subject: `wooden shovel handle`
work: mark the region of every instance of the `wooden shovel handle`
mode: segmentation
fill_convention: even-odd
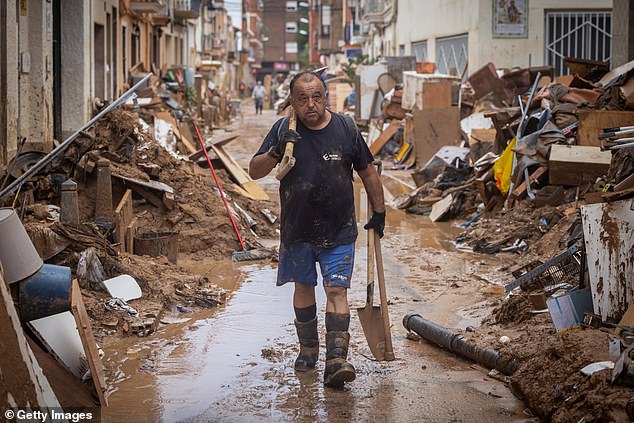
[[[373,248],[375,236],[375,230],[370,228],[367,232],[367,278],[366,307],[373,307],[374,289],[374,248]],[[372,212],[372,210],[369,196],[368,195],[367,206],[367,212],[369,216]]]
[[[295,163],[295,159],[293,155],[294,149],[294,143],[289,142],[285,147],[284,154],[280,162],[276,176],[277,180],[282,180],[290,171],[294,167]],[[290,110],[289,121],[289,129],[295,131],[296,129],[296,115],[294,110],[291,106]]]
[[[383,262],[380,237],[376,236],[374,238],[374,245],[376,260],[380,298],[381,314],[383,318],[384,333],[385,341],[385,361],[392,361],[395,359],[392,342],[388,308],[387,301],[388,303],[385,283]]]

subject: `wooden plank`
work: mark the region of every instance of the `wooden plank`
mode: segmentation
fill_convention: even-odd
[[[470,141],[470,145],[478,143],[491,143],[495,142],[497,131],[496,129],[472,129],[471,134]]]
[[[234,135],[230,135],[217,140],[209,139],[206,142],[206,146],[208,152],[211,148],[210,143],[219,146],[223,146],[236,139],[241,135],[235,133]],[[203,156],[204,154],[203,149],[199,148],[196,152],[188,156],[189,160],[194,161]]]
[[[197,142],[194,141],[194,137],[190,128],[189,122],[185,121],[187,122],[183,122],[179,125],[179,129],[181,136],[181,141],[189,151],[190,154],[197,151],[197,147],[196,149]]]
[[[417,167],[423,167],[427,161],[433,157],[441,147],[449,145],[456,145],[461,141],[460,130],[460,113],[457,107],[445,108],[434,108],[421,111],[414,111],[413,116],[415,139],[414,144]]]
[[[512,191],[512,199],[520,199],[525,194],[526,190],[526,179],[522,177],[522,183],[518,186]],[[529,178],[531,185],[538,181],[541,176],[546,172],[547,168],[545,167],[540,167],[530,173]]]
[[[59,402],[58,406],[65,407],[79,407],[84,408],[95,407],[99,405],[98,401],[94,396],[92,388],[84,384],[69,371],[59,364],[53,356],[46,351],[34,340],[26,336],[26,340],[34,355],[33,364],[42,370],[40,370],[50,385],[53,394]],[[26,403],[17,400],[17,403],[22,406],[26,406]],[[50,403],[44,403],[39,406],[54,406]],[[11,383],[16,384],[17,380]]]
[[[49,384],[49,381],[36,361],[32,350],[27,343],[28,338],[24,334],[9,288],[4,279],[2,271],[0,271],[0,330],[2,334],[2,342],[0,342],[0,373],[3,383],[2,391],[4,397],[0,403],[7,407],[7,399],[11,398],[18,407],[56,407],[60,405],[53,390]]]
[[[114,177],[130,183],[154,190],[163,192],[168,193],[174,193],[174,189],[167,184],[157,181],[153,180],[145,181],[133,178],[126,177],[121,175],[113,174],[112,173],[112,177]]]
[[[212,144],[211,147],[222,162],[227,170],[236,180],[239,184],[248,194],[247,196],[252,199],[261,200],[268,200],[269,198],[265,191],[261,188],[233,158],[230,154],[225,151],[222,145],[218,145]]]
[[[552,185],[578,185],[585,182],[594,182],[597,177],[605,175],[609,168],[612,155],[610,151],[601,151],[599,147],[585,146],[552,145],[549,160],[549,183]]]
[[[371,152],[373,156],[377,154],[381,149],[391,138],[394,135],[401,125],[401,121],[392,121],[390,124],[369,147]]]
[[[134,238],[136,234],[137,230],[138,217],[134,216],[132,220],[128,225],[126,229],[126,237],[125,239],[126,251],[133,254],[134,248]]]
[[[108,402],[105,394],[106,386],[103,365],[99,356],[95,339],[94,338],[89,318],[82,300],[80,286],[75,278],[72,283],[71,294],[71,307],[84,349],[101,406],[107,406]]]
[[[634,174],[632,174],[624,179],[618,184],[614,187],[614,191],[622,191],[627,189],[634,188]]]
[[[126,249],[126,243],[125,243],[127,227],[134,217],[133,207],[132,190],[130,189],[126,189],[125,193],[115,210],[115,218],[116,230],[114,234],[115,242],[119,244],[119,250],[122,252],[130,251]]]
[[[577,112],[579,118],[578,135],[578,145],[583,146],[601,146],[599,135],[604,128],[616,127],[634,125],[634,112],[630,111],[596,110],[586,110],[578,109]]]

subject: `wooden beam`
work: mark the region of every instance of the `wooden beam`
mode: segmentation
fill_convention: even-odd
[[[526,179],[522,177],[522,183],[513,190],[511,195],[513,199],[517,200],[521,198],[525,193],[527,188],[526,185]],[[545,167],[539,167],[530,174],[529,178],[531,185],[539,180],[540,177],[546,172],[547,168]]]
[[[390,124],[369,147],[371,152],[373,156],[377,154],[382,148],[391,138],[399,128],[401,125],[401,120],[397,121],[392,121]]]
[[[119,252],[132,252],[126,249],[126,231],[129,224],[134,217],[133,207],[132,190],[127,188],[115,211],[115,219],[116,229],[114,234],[115,242],[119,244]]]
[[[227,170],[236,180],[241,187],[248,193],[247,197],[257,200],[268,200],[269,198],[268,194],[261,188],[233,158],[230,154],[225,151],[222,145],[211,144],[211,147],[222,162]]]
[[[106,387],[103,364],[97,350],[97,347],[91,327],[89,318],[82,300],[80,287],[76,279],[72,280],[71,295],[71,307],[73,316],[77,325],[81,340],[91,372],[91,374],[101,406],[107,406],[108,404],[105,394]]]

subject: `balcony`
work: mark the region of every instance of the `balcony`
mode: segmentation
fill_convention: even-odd
[[[361,4],[361,13],[362,19],[366,22],[376,24],[383,24],[388,23],[391,18],[393,7],[393,0],[363,0]]]
[[[200,17],[201,0],[174,0],[174,17],[178,19],[194,19]]]
[[[155,13],[151,17],[153,26],[167,26],[171,21],[171,17],[169,12],[169,6],[167,2],[165,3],[160,11]]]
[[[162,0],[132,0],[129,4],[132,11],[136,13],[158,13],[162,11],[164,6]]]

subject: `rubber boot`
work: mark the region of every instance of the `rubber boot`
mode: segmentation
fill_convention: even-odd
[[[300,322],[295,319],[295,323],[300,345],[300,351],[294,365],[295,370],[302,372],[309,371],[315,368],[319,353],[319,343],[317,327],[317,317],[308,322]]]
[[[355,369],[347,360],[348,349],[350,337],[348,330],[350,315],[344,314],[326,313],[326,326],[327,330],[326,337],[326,359],[324,377],[324,385],[335,388],[342,388],[345,382],[352,382],[356,377]]]

